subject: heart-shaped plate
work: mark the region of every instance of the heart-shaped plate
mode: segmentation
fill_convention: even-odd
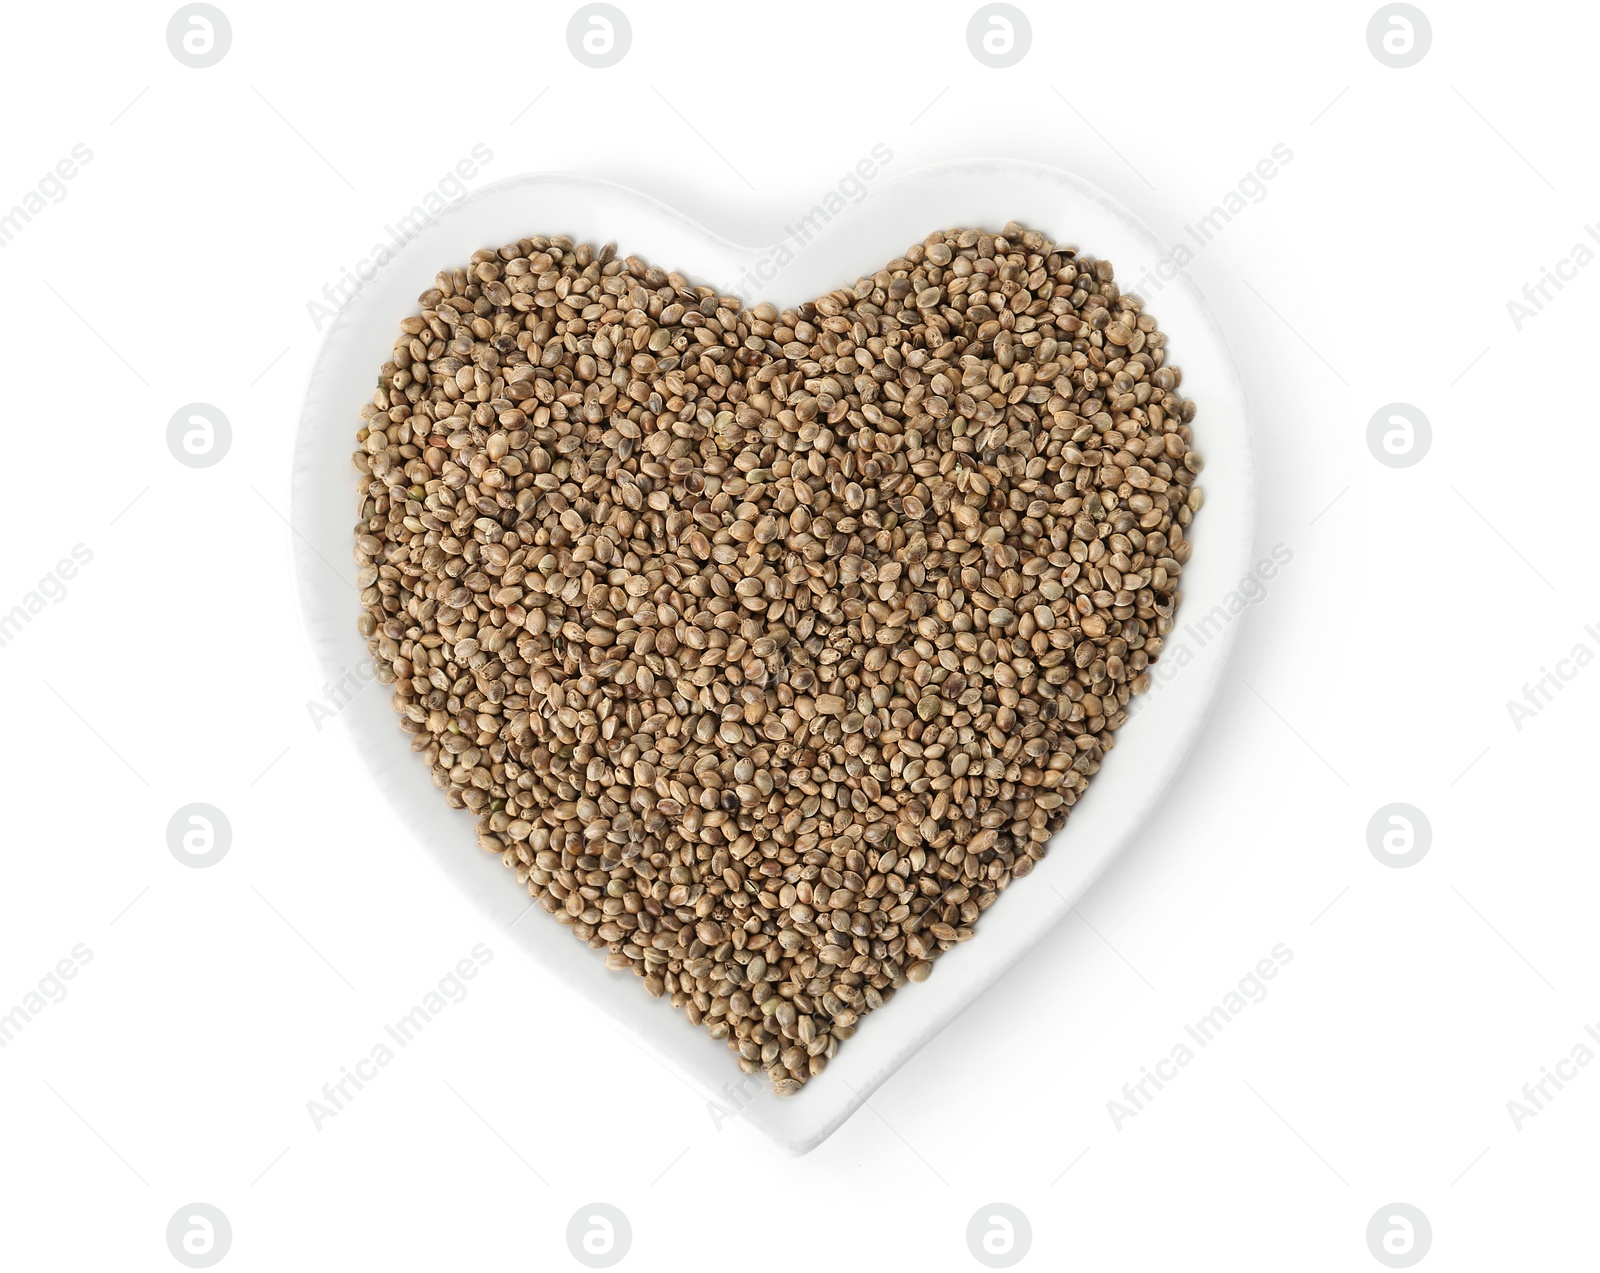
[[[978,161],[929,168],[876,189],[864,203],[795,251],[734,246],[645,197],[606,183],[563,177],[521,177],[485,188],[452,208],[429,226],[354,297],[331,328],[308,390],[296,458],[292,513],[303,616],[323,673],[335,682],[367,656],[354,626],[355,564],[349,553],[353,482],[347,459],[355,409],[370,396],[374,369],[436,269],[457,266],[480,248],[544,231],[620,247],[755,302],[789,304],[856,281],[935,228],[1021,222],[1089,255],[1112,259],[1125,291],[1139,292],[1128,280],[1160,278],[1161,245],[1108,197],[1064,173],[1032,165]],[[825,1138],[889,1075],[1063,916],[1139,825],[1180,763],[1213,698],[1235,630],[1229,623],[1198,652],[1173,641],[1102,770],[1035,872],[1002,895],[975,939],[945,953],[934,976],[878,1013],[798,1095],[784,1101],[752,1080],[737,1095],[741,1123],[790,1152],[805,1152]],[[709,1040],[546,919],[511,924],[526,910],[526,894],[495,859],[474,850],[471,819],[446,807],[396,725],[384,694],[360,695],[344,713],[389,802],[399,808],[438,862],[509,935],[712,1098],[728,1105],[733,1070],[724,1047]],[[1183,574],[1183,615],[1209,613],[1248,570],[1253,500],[1242,394],[1223,345],[1191,284],[1183,277],[1163,281],[1158,298],[1146,297],[1184,371],[1183,394],[1199,402],[1198,445],[1206,460],[1207,507],[1193,537],[1198,548]],[[766,282],[763,296],[747,294],[754,280]]]

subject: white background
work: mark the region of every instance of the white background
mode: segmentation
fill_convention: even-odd
[[[1600,212],[1591,127],[1595,18],[1568,6],[1427,5],[1433,45],[1415,67],[1390,69],[1368,51],[1369,5],[1025,6],[1034,44],[1010,70],[980,66],[965,43],[972,4],[661,5],[628,0],[632,50],[609,71],[580,66],[564,39],[571,5],[225,3],[233,45],[217,66],[191,70],[167,51],[168,8],[136,3],[8,14],[0,216],[81,141],[94,159],[0,251],[8,472],[0,612],[21,603],[78,543],[94,557],[0,652],[8,719],[8,879],[0,931],[0,1014],[82,942],[93,958],[0,1052],[0,1212],[8,1267],[168,1269],[167,1219],[196,1200],[222,1209],[234,1230],[224,1268],[575,1268],[564,1233],[576,1208],[604,1200],[632,1222],[631,1268],[757,1259],[767,1268],[968,1267],[967,1218],[998,1200],[1030,1217],[1029,1267],[1378,1269],[1364,1234],[1377,1210],[1404,1201],[1432,1222],[1431,1268],[1548,1267],[1589,1249],[1600,1065],[1589,1065],[1519,1128],[1506,1107],[1600,1023],[1593,916],[1592,664],[1518,729],[1506,705],[1580,643],[1600,654],[1589,477],[1600,269],[1585,267],[1517,330],[1506,304],[1574,250]],[[1013,156],[1065,166],[1112,192],[1173,244],[1281,141],[1294,158],[1191,264],[1228,338],[1251,398],[1261,493],[1259,547],[1294,553],[1246,623],[1223,697],[1187,769],[1131,851],[1060,929],[815,1153],[797,1160],[770,1155],[488,930],[372,796],[347,735],[308,716],[321,695],[296,624],[284,513],[298,399],[319,339],[306,307],[479,141],[495,155],[473,185],[531,170],[573,170],[637,186],[742,242],[770,241],[881,140],[896,172],[951,155]],[[319,1131],[307,1105],[481,941],[497,956],[422,1037]],[[1269,991],[1120,1129],[1106,1109],[1279,942],[1294,952]],[[232,422],[232,449],[214,468],[180,466],[165,445],[168,417],[194,401],[215,403]],[[168,853],[167,819],[195,800],[220,807],[234,829],[227,858],[196,871]],[[1400,400],[1432,421],[1432,449],[1414,468],[1386,468],[1366,447],[1368,418]],[[1393,870],[1368,852],[1368,818],[1395,800],[1426,813],[1433,847],[1417,866]]]

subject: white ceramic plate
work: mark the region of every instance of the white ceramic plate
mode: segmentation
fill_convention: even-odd
[[[356,566],[351,551],[356,482],[349,458],[359,417],[399,327],[439,268],[459,266],[476,250],[543,233],[605,243],[727,291],[752,278],[766,281],[760,295],[739,292],[747,303],[795,304],[872,272],[935,229],[972,224],[996,231],[1013,218],[1080,252],[1112,260],[1127,291],[1149,270],[1160,290],[1141,293],[1169,338],[1172,361],[1184,370],[1183,392],[1199,404],[1195,441],[1207,464],[1201,479],[1208,499],[1195,527],[1193,559],[1185,570],[1179,628],[1220,605],[1249,569],[1255,499],[1245,403],[1237,375],[1201,296],[1187,278],[1157,274],[1167,249],[1112,198],[1068,173],[1038,165],[978,160],[944,163],[876,184],[864,198],[784,253],[734,244],[646,196],[610,183],[564,176],[532,175],[495,182],[449,208],[376,272],[333,323],[311,375],[298,437],[292,488],[294,547],[303,623],[324,676],[335,682],[367,657],[357,630]],[[825,1139],[884,1081],[959,1014],[1065,915],[1139,828],[1184,759],[1217,693],[1236,625],[1229,623],[1189,665],[1160,676],[1038,868],[1006,892],[986,915],[975,939],[942,955],[929,982],[909,988],[865,1022],[826,1070],[794,1097],[781,1099],[750,1081],[737,1122],[789,1153],[805,1153]],[[538,910],[511,928],[529,899],[500,859],[477,848],[471,815],[449,809],[397,724],[386,693],[359,694],[339,719],[353,734],[375,784],[370,796],[399,810],[419,846],[515,942],[713,1100],[724,1101],[742,1078],[731,1050],[645,991],[632,973],[605,970],[600,956]],[[775,210],[795,219],[810,206]]]

